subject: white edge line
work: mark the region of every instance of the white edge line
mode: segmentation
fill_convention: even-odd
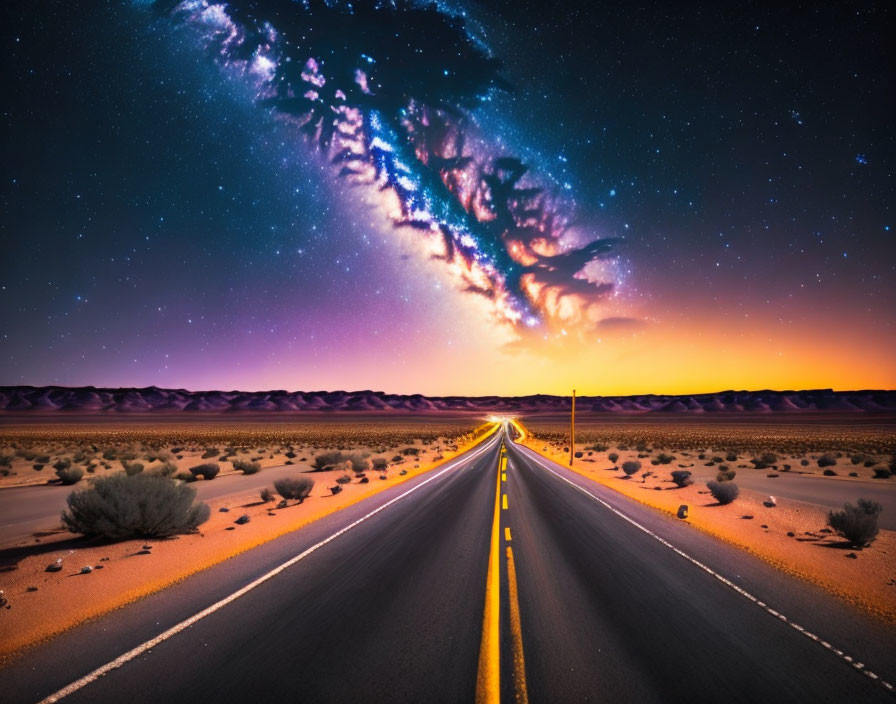
[[[70,695],[86,686],[195,624],[199,621],[233,602],[350,530],[454,468],[458,465],[479,456],[491,448],[494,443],[487,441],[481,448],[451,461],[442,469],[435,474],[346,526],[228,596],[109,662],[40,701],[39,704],[50,704]]]
[[[824,647],[854,668],[880,684],[891,693],[895,692],[894,686],[866,668],[863,663],[857,661],[818,636],[794,622],[727,578],[673,545],[663,538],[581,486],[560,474],[545,464],[538,453],[524,446],[514,443],[524,454],[531,453],[530,457],[549,472],[599,503],[623,519],[659,542],[752,602],[773,616]]]

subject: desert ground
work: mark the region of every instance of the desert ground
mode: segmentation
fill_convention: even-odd
[[[438,649],[407,647],[422,622],[462,646],[439,687],[471,688],[489,618],[481,613],[483,584],[488,594],[510,605],[514,688],[527,676],[532,695],[575,697],[606,682],[607,669],[579,661],[602,633],[610,652],[647,648],[650,662],[665,662],[644,625],[664,622],[701,659],[732,648],[754,665],[736,669],[739,677],[770,658],[810,676],[828,660],[812,641],[818,631],[871,664],[867,671],[889,688],[888,650],[896,620],[896,534],[892,527],[894,420],[855,414],[800,419],[579,416],[571,472],[566,417],[537,413],[511,422],[479,414],[421,415],[322,414],[293,417],[66,417],[63,423],[33,417],[0,426],[0,597],[0,674],[15,684],[15,701],[37,691],[49,693],[226,596],[255,590],[226,612],[231,627],[255,634],[231,642],[209,637],[213,617],[161,649],[159,659],[179,661],[201,642],[230,652],[219,662],[241,661],[237,671],[255,671],[281,639],[342,654],[348,642],[363,643],[364,656],[348,675],[331,673],[305,683],[326,698],[339,680],[348,696],[362,686],[395,687],[381,655],[408,659],[401,680],[431,668]],[[208,518],[195,528],[167,538],[108,539],[75,533],[60,519],[72,496],[91,491],[93,478],[162,476],[208,506]],[[880,534],[865,548],[847,543],[826,524],[829,509],[861,497],[883,504]],[[82,690],[85,700],[114,701],[139,678],[157,679],[143,656],[124,673]],[[746,677],[739,685],[764,696],[794,681],[786,667],[760,682]],[[865,691],[849,672],[833,668],[816,690]],[[239,681],[212,672],[169,686],[239,687]],[[774,615],[778,607],[809,629],[798,632],[759,615],[750,601]],[[681,673],[673,667],[657,676],[656,692],[677,688]],[[713,480],[739,492],[724,506],[707,488]],[[282,480],[305,482],[302,497],[281,492]],[[506,547],[507,565],[494,566],[497,541]],[[84,654],[83,639],[102,641],[101,652]],[[635,675],[618,662],[618,687]],[[717,607],[738,627],[720,627]],[[51,682],[33,674],[56,666]],[[303,567],[281,571],[312,552]],[[576,662],[575,678],[558,676]],[[678,486],[671,472],[690,472]],[[432,685],[416,678],[413,686],[424,691]],[[245,641],[259,646],[231,651]],[[522,659],[523,640],[532,658]]]

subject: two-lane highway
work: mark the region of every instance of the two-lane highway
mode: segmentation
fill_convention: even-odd
[[[305,702],[451,702],[720,701],[890,701],[879,679],[893,680],[895,629],[856,613],[821,591],[789,577],[742,552],[580,477],[511,442],[503,431],[452,462],[189,579],[183,583],[66,634],[24,655],[0,672],[3,702],[34,702],[57,693],[67,702],[227,702],[295,700]],[[845,660],[848,655],[862,659],[863,672]]]

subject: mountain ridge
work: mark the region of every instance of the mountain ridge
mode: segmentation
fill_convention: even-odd
[[[103,414],[125,414],[178,412],[229,413],[267,412],[276,413],[325,411],[334,412],[433,412],[450,411],[493,412],[547,412],[569,410],[570,397],[539,394],[520,396],[425,396],[421,394],[389,394],[379,391],[240,391],[165,389],[154,386],[121,388],[45,386],[0,386],[0,414],[73,412]],[[896,413],[896,390],[834,391],[830,389],[796,390],[731,390],[700,394],[645,394],[621,396],[577,396],[577,411],[630,414],[664,413],[683,414],[749,413],[794,414],[809,412]]]

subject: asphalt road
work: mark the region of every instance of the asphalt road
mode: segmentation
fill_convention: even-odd
[[[235,600],[69,695],[66,702],[238,702],[253,701],[352,702],[475,702],[490,559],[497,571],[500,641],[497,665],[503,701],[562,702],[744,701],[869,702],[892,700],[883,686],[747,597],[754,596],[891,682],[896,674],[896,630],[853,611],[822,591],[784,575],[752,557],[515,446],[508,446],[506,480],[500,481],[498,436],[446,466],[386,491],[107,616],[81,626],[24,655],[0,671],[0,691],[4,702],[36,702],[223,598],[348,526],[353,526]],[[495,529],[501,543],[496,563],[490,549]],[[512,550],[515,580],[510,579],[508,547]],[[711,570],[734,582],[742,592],[721,581]]]

